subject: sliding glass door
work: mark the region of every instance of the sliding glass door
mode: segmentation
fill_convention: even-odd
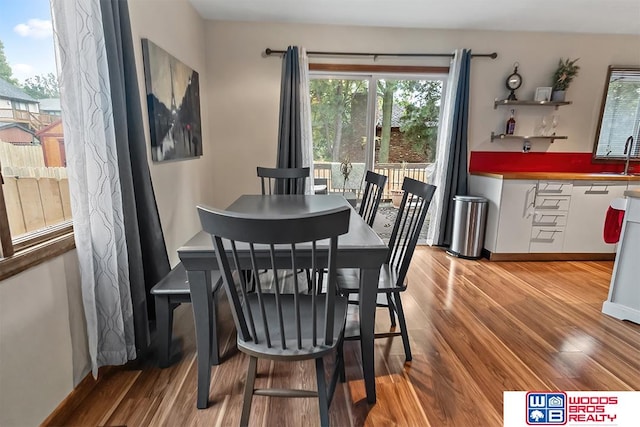
[[[401,186],[405,176],[428,182],[436,154],[436,145],[445,75],[403,75],[350,73],[338,75],[312,71],[310,84],[315,176],[326,184],[329,192],[350,192],[360,197],[365,170],[372,170],[388,177],[381,207],[381,221],[392,222],[395,214],[394,202],[401,197]],[[376,230],[385,237],[384,232],[391,232],[392,227],[385,222],[383,230]]]

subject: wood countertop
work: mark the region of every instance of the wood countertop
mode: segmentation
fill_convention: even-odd
[[[640,175],[624,175],[617,173],[589,173],[567,172],[470,172],[470,175],[482,176],[503,179],[556,180],[577,180],[600,181],[636,181],[640,182]]]

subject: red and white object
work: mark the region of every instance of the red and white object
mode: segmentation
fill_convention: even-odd
[[[603,232],[603,238],[606,244],[615,244],[619,241],[626,208],[627,200],[618,198],[612,201],[606,213]]]

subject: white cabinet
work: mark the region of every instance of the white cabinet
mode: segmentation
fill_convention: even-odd
[[[470,175],[469,184],[470,194],[486,197],[489,201],[489,206],[484,248],[491,253],[491,259],[543,259],[534,254],[545,253],[544,259],[553,259],[551,254],[557,254],[557,259],[593,259],[593,254],[615,253],[616,245],[606,244],[603,239],[603,230],[606,212],[611,201],[616,198],[623,197],[625,189],[640,188],[640,184],[635,182],[617,181],[558,179],[554,180],[528,179],[506,179],[497,174],[493,176]],[[520,258],[513,254],[524,254]]]
[[[530,239],[529,252],[534,253],[553,253],[562,252],[565,232],[566,219],[571,200],[572,185],[572,181],[541,181],[537,182],[534,210],[534,215]]]
[[[614,253],[617,245],[611,244],[606,244],[603,239],[603,227],[607,209],[613,199],[623,197],[627,186],[627,182],[617,181],[608,182],[604,181],[574,181],[562,252],[569,253]]]
[[[498,222],[498,229],[495,252],[500,253],[528,253],[530,241],[536,196],[537,181],[527,180],[503,180],[501,199]]]
[[[471,175],[469,181],[470,194],[481,196],[489,200],[484,248],[493,253],[529,253],[529,240],[530,240],[536,193],[537,180],[508,180],[484,176]]]
[[[603,305],[602,312],[622,320],[629,320],[640,324],[640,279],[640,264],[638,255],[640,251],[640,191],[636,190],[634,195],[627,193],[629,197],[625,218],[623,225],[621,239],[617,249],[616,258],[607,301]]]

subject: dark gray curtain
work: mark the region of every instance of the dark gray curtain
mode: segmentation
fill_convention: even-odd
[[[452,121],[452,131],[447,173],[445,178],[443,205],[441,220],[441,230],[438,245],[443,246],[450,246],[453,223],[453,196],[458,195],[467,195],[467,184],[468,180],[467,161],[468,112],[469,98],[469,87],[471,50],[464,49],[462,53],[460,76],[456,91],[454,111]]]
[[[279,125],[277,161],[276,167],[281,168],[291,168],[302,167],[302,138],[300,124],[300,96],[299,91],[300,83],[299,52],[297,46],[289,46],[283,57],[281,85]],[[298,188],[283,188],[280,185],[276,193],[285,194],[295,194]],[[296,185],[296,183],[289,183],[289,185]],[[288,185],[283,182],[282,185]]]
[[[144,132],[128,6],[127,1],[100,0],[109,72],[120,180],[122,191],[125,230],[128,253],[131,294],[133,306],[136,347],[138,351],[138,358],[144,358],[150,342],[148,320],[155,315],[154,302],[149,293],[150,289],[170,271],[167,253],[149,170]]]

